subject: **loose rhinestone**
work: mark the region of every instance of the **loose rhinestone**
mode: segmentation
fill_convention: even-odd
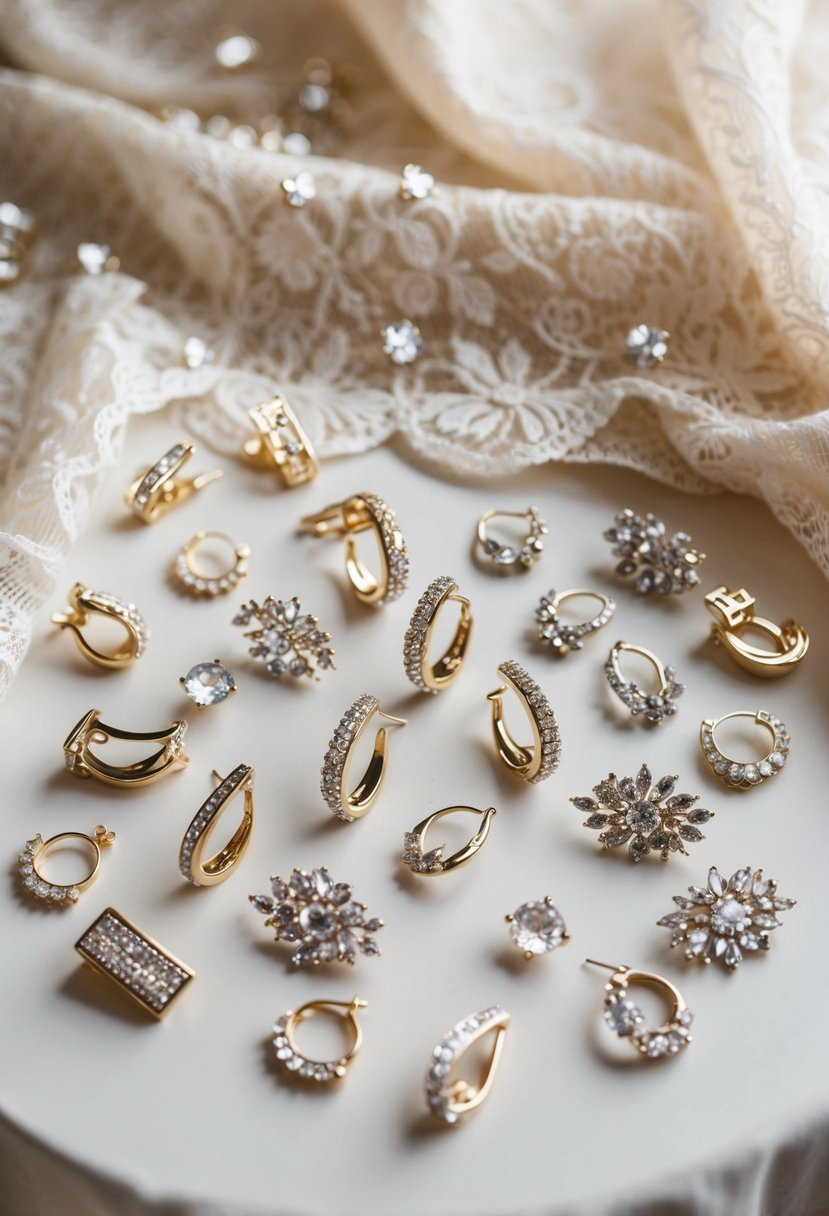
[[[433,193],[435,183],[433,175],[427,172],[419,165],[410,163],[405,165],[401,173],[400,188],[401,197],[407,200],[418,199],[424,199]]]
[[[404,365],[412,363],[420,356],[422,350],[422,341],[419,329],[410,320],[402,320],[384,328],[382,332],[383,350],[396,365]]]
[[[308,171],[302,171],[293,177],[282,180],[281,185],[287,203],[294,208],[301,208],[316,197],[316,187],[314,177]]]
[[[186,367],[192,371],[213,362],[214,352],[204,340],[196,336],[186,338],[183,349],[183,359]]]
[[[220,41],[214,48],[214,54],[217,64],[222,68],[228,71],[235,71],[246,68],[256,62],[261,54],[261,46],[255,39],[242,33],[234,33]]]
[[[205,662],[193,666],[181,682],[187,695],[196,705],[203,707],[218,704],[229,696],[236,688],[235,680],[227,668],[217,662]]]

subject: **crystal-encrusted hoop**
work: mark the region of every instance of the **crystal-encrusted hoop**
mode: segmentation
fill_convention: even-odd
[[[445,1124],[454,1125],[481,1105],[489,1095],[499,1063],[511,1017],[502,1007],[495,1005],[460,1021],[434,1048],[431,1061],[425,1077],[425,1095],[428,1108],[434,1116]],[[492,1053],[479,1081],[474,1085],[461,1079],[449,1080],[450,1072],[473,1044],[489,1033],[494,1033]]]
[[[535,616],[538,626],[538,640],[548,644],[560,656],[583,649],[584,639],[606,625],[614,615],[616,607],[615,602],[608,596],[586,589],[572,589],[557,594],[552,588],[546,595],[541,597]],[[580,597],[592,598],[602,603],[602,609],[589,620],[582,623],[566,624],[559,620],[558,611],[563,602]]]
[[[386,773],[387,745],[387,729],[381,726],[376,733],[372,756],[362,777],[353,790],[348,791],[347,772],[353,749],[364,734],[376,714],[394,725],[405,725],[407,720],[389,715],[382,711],[377,697],[365,692],[343,714],[330,741],[322,764],[320,789],[324,800],[334,815],[342,821],[351,823],[367,814],[379,795]]]
[[[635,1050],[648,1059],[670,1058],[687,1048],[693,1041],[689,1030],[694,1018],[676,987],[666,979],[655,974],[632,969],[627,966],[616,967],[587,958],[586,963],[610,970],[613,974],[605,987],[604,1018],[610,1029],[619,1037],[627,1040]],[[656,991],[666,1000],[669,1012],[666,1022],[657,1028],[651,1029],[644,1027],[644,1014],[628,995],[629,986],[641,985]]]
[[[173,575],[181,588],[192,595],[213,598],[233,591],[249,572],[248,559],[251,552],[246,544],[237,544],[228,534],[212,531],[199,531],[183,546],[176,556],[173,566]],[[231,564],[223,574],[212,576],[200,571],[195,564],[195,554],[205,541],[218,541],[227,548],[232,555]]]
[[[73,635],[80,653],[89,661],[98,666],[108,669],[119,669],[127,666],[144,655],[149,635],[149,631],[143,617],[134,604],[122,600],[110,593],[94,591],[77,582],[69,592],[68,605],[64,612],[52,614],[51,621],[62,628],[68,628]],[[126,632],[125,643],[114,652],[103,652],[92,646],[82,633],[90,617],[95,615],[118,622]]]
[[[278,1018],[273,1028],[274,1033],[273,1044],[278,1064],[298,1078],[319,1083],[328,1083],[344,1077],[348,1068],[361,1048],[363,1037],[357,1014],[359,1010],[367,1008],[367,1002],[355,996],[351,1002],[324,1000],[308,1001],[295,1011],[289,1011]],[[324,1013],[339,1017],[351,1026],[353,1039],[352,1046],[343,1056],[327,1061],[320,1061],[309,1058],[298,1049],[295,1038],[295,1032],[305,1017],[315,1013]]]
[[[435,694],[447,687],[457,678],[467,654],[473,623],[469,600],[459,594],[457,581],[448,576],[441,576],[431,582],[416,605],[404,641],[404,667],[409,680],[423,692]],[[451,642],[437,662],[429,664],[428,650],[439,613],[450,601],[459,605],[460,615],[457,628]]]
[[[372,606],[381,606],[399,599],[407,587],[409,567],[407,547],[395,513],[379,496],[369,493],[361,493],[301,519],[300,529],[318,537],[333,535],[343,537],[346,543],[346,573],[355,596],[361,603]],[[362,562],[357,551],[356,538],[360,533],[371,530],[377,542],[381,566],[379,575],[375,577]]]
[[[759,784],[777,774],[784,767],[789,753],[791,736],[784,723],[767,710],[752,711],[736,711],[716,719],[703,719],[700,730],[700,744],[705,758],[715,775],[730,787],[746,789]],[[751,719],[771,733],[772,743],[766,755],[758,761],[745,763],[736,762],[723,754],[715,740],[715,733],[719,725],[725,721],[739,718]]]
[[[660,723],[667,716],[673,716],[677,711],[676,701],[685,690],[685,686],[676,681],[676,670],[671,666],[663,666],[658,657],[650,650],[618,640],[611,649],[605,664],[605,675],[611,689],[625,705],[633,717],[641,715],[649,722]],[[643,691],[637,683],[625,679],[620,670],[620,656],[623,652],[636,654],[648,661],[656,672],[658,687],[652,692]]]
[[[513,660],[500,664],[497,671],[508,682],[487,695],[491,704],[493,736],[497,753],[502,762],[509,770],[529,783],[537,783],[549,777],[558,766],[561,752],[561,740],[555,715],[543,691],[522,666]],[[524,708],[533,732],[533,742],[526,746],[519,745],[512,736],[503,718],[503,697],[509,688],[514,692]]]
[[[194,886],[212,886],[224,881],[243,856],[250,841],[254,819],[253,789],[255,773],[250,766],[241,763],[224,779],[219,778],[219,784],[198,810],[183,837],[179,855],[179,868],[184,878]],[[207,844],[217,822],[233,799],[240,793],[244,793],[244,808],[241,822],[231,838],[219,852],[208,860],[204,860]]]
[[[44,841],[39,833],[26,842],[25,850],[19,855],[18,869],[23,888],[37,899],[54,906],[68,906],[77,902],[79,895],[95,881],[99,869],[102,849],[110,846],[116,839],[116,833],[99,824],[92,835],[75,832],[60,833]],[[38,869],[38,863],[50,849],[70,841],[80,842],[92,851],[92,863],[85,877],[73,883],[55,883],[45,879]]]
[[[536,507],[530,507],[524,511],[512,511],[493,509],[486,511],[479,519],[476,531],[477,544],[485,557],[497,567],[502,570],[509,568],[522,569],[530,569],[539,559],[543,551],[543,537],[548,530]],[[501,543],[488,535],[487,528],[488,523],[495,518],[515,518],[527,520],[527,534],[522,545],[518,547]]]
[[[125,493],[125,503],[143,523],[152,524],[168,510],[184,501],[206,485],[222,476],[222,471],[218,470],[189,479],[177,478],[177,474],[195,451],[194,444],[180,443],[175,445],[150,467],[141,472]]]

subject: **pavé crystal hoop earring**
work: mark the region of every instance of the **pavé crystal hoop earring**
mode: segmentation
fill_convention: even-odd
[[[434,1048],[425,1080],[425,1095],[428,1108],[436,1118],[447,1124],[454,1125],[482,1105],[488,1097],[495,1079],[511,1017],[502,1007],[496,1005],[461,1020]],[[461,1079],[450,1080],[450,1073],[473,1045],[487,1034],[494,1034],[492,1051],[476,1085]]]
[[[459,594],[457,582],[448,575],[433,580],[419,600],[411,619],[404,641],[404,668],[409,680],[424,692],[436,694],[451,684],[458,676],[467,654],[473,623],[469,600]],[[459,605],[460,613],[457,628],[449,645],[437,662],[429,664],[428,651],[440,612],[450,602]]]
[[[499,758],[508,769],[529,783],[537,783],[549,777],[557,768],[561,752],[561,740],[555,716],[544,693],[521,665],[513,661],[506,661],[497,668],[507,683],[487,695],[491,704],[493,736]],[[503,718],[503,695],[509,689],[514,692],[525,711],[532,729],[533,743],[522,747],[514,740]]]
[[[53,613],[50,619],[56,625],[70,630],[81,654],[93,664],[108,669],[117,669],[127,666],[143,655],[149,635],[145,620],[133,603],[127,603],[108,593],[93,591],[76,582],[69,593],[69,603],[64,612]],[[126,634],[124,642],[117,650],[107,653],[94,648],[83,636],[82,631],[94,614],[116,622],[123,627]]]
[[[333,536],[345,537],[346,546],[346,573],[356,598],[363,604],[377,606],[394,601],[402,595],[407,585],[409,566],[407,548],[395,514],[381,498],[364,492],[301,519],[300,530],[318,537]],[[376,578],[362,562],[357,553],[356,536],[365,531],[373,532],[377,544],[381,566]]]
[[[249,572],[248,560],[250,551],[247,545],[238,544],[227,534],[214,531],[198,531],[181,549],[174,560],[173,571],[176,580],[183,590],[198,596],[215,597],[233,591]],[[230,564],[224,573],[212,576],[199,570],[196,564],[196,552],[207,541],[217,541],[227,548],[230,558]]]
[[[809,648],[809,635],[803,626],[789,619],[780,626],[755,614],[755,599],[745,588],[733,592],[722,585],[705,596],[705,604],[715,621],[711,632],[716,644],[722,644],[737,664],[754,675],[769,678],[777,678],[790,673],[800,664]],[[771,639],[773,646],[771,650],[753,645],[742,637],[745,631],[760,631]]]
[[[50,904],[63,906],[76,903],[80,893],[89,887],[96,879],[100,865],[101,850],[110,846],[116,839],[115,833],[107,830],[104,825],[98,825],[91,836],[83,833],[73,832],[60,833],[44,841],[39,833],[26,843],[25,850],[19,855],[19,872],[23,888],[37,898]],[[80,842],[91,850],[92,864],[85,877],[73,883],[55,883],[45,878],[37,867],[49,851],[60,847],[70,841]]]
[[[484,810],[468,806],[458,805],[441,809],[426,817],[409,832],[404,834],[404,845],[401,860],[413,874],[431,876],[449,872],[471,860],[479,851],[488,837],[492,818],[496,813],[496,808],[490,807]],[[432,824],[445,817],[457,813],[469,813],[482,818],[481,826],[464,846],[445,859],[443,855],[445,844],[426,852],[424,850],[425,838]]]
[[[376,732],[372,756],[358,784],[349,792],[347,775],[353,748],[365,733],[376,714],[393,725],[402,726],[406,724],[406,719],[394,717],[381,710],[379,699],[369,694],[362,694],[349,708],[342,717],[331,739],[323,761],[320,787],[323,798],[335,816],[348,823],[365,816],[378,797],[386,775],[387,747],[387,727],[380,727]]]
[[[202,805],[190,824],[180,846],[179,867],[183,876],[195,886],[212,886],[224,881],[243,856],[249,844],[254,822],[254,806],[253,793],[255,774],[250,765],[239,765],[223,780],[215,770],[213,774],[219,784]],[[244,795],[243,817],[232,837],[223,848],[207,860],[204,859],[209,840],[218,821],[235,797],[240,793]]]
[[[538,561],[543,551],[543,537],[548,530],[536,507],[531,507],[524,511],[487,510],[479,519],[476,532],[477,542],[483,554],[497,566],[504,568],[528,569]],[[496,518],[514,518],[527,520],[528,532],[522,546],[518,548],[514,546],[500,543],[486,533],[488,522]]]
[[[319,462],[308,437],[301,426],[292,408],[284,397],[278,395],[248,410],[248,416],[254,428],[254,434],[244,443],[242,451],[247,460],[259,467],[277,471],[286,486],[294,487],[313,480],[319,472]]]
[[[673,716],[677,711],[676,701],[685,690],[685,686],[677,682],[675,669],[671,666],[664,667],[659,658],[650,650],[618,640],[612,647],[605,665],[605,675],[611,689],[627,707],[632,716],[644,715],[649,722],[658,723],[666,716]],[[656,675],[657,686],[653,692],[645,692],[635,682],[625,680],[620,670],[620,656],[624,653],[637,654],[651,664]]]
[[[541,597],[535,616],[538,624],[538,636],[540,641],[548,643],[560,657],[583,648],[583,639],[605,626],[615,614],[616,604],[610,597],[590,590],[574,589],[559,593],[551,589],[546,595]],[[559,620],[558,611],[562,604],[576,598],[588,598],[601,602],[602,608],[591,620],[576,624],[565,624]]]
[[[606,1023],[617,1036],[627,1039],[633,1048],[646,1058],[657,1059],[676,1055],[693,1041],[689,1030],[693,1017],[677,988],[663,977],[626,966],[617,967],[587,958],[586,963],[612,971],[612,976],[605,987],[604,1016]],[[644,1014],[628,995],[628,987],[637,985],[655,990],[665,1001],[668,1011],[667,1022],[655,1029],[644,1028]]]
[[[162,731],[146,732],[131,732],[108,726],[99,719],[100,710],[92,709],[75,726],[63,744],[65,767],[79,777],[93,777],[101,782],[123,788],[148,784],[187,765],[190,759],[183,746],[187,723],[178,719]],[[110,765],[91,751],[91,744],[103,745],[113,739],[140,742],[151,742],[162,745],[146,758],[131,764],[118,766]]]
[[[789,753],[791,737],[784,723],[766,710],[757,711],[736,711],[716,719],[703,720],[700,730],[700,744],[706,759],[714,773],[727,784],[735,788],[749,788],[773,776],[784,767]],[[739,718],[751,720],[768,731],[772,739],[770,748],[764,757],[754,762],[738,762],[726,756],[716,743],[715,732],[722,722]]]
[[[196,447],[189,443],[181,443],[172,447],[155,463],[140,474],[125,493],[125,502],[144,523],[152,524],[173,507],[180,504],[200,489],[222,476],[222,469],[188,479],[176,479],[176,475],[194,452]]]
[[[296,1010],[286,1012],[275,1022],[273,1043],[277,1060],[281,1066],[298,1077],[317,1082],[331,1082],[343,1077],[362,1046],[363,1038],[362,1031],[358,1018],[358,1011],[367,1007],[367,1002],[355,996],[350,1002],[319,999],[305,1003]],[[306,1056],[297,1048],[295,1034],[304,1019],[318,1013],[335,1017],[345,1021],[351,1028],[353,1042],[347,1053],[335,1060],[319,1061]]]

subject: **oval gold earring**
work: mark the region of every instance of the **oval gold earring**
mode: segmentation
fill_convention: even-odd
[[[484,810],[468,806],[458,805],[441,809],[426,817],[409,832],[404,834],[404,846],[400,861],[415,875],[432,876],[449,872],[471,860],[481,849],[489,834],[492,819],[496,813],[496,808],[490,807]],[[481,817],[481,826],[464,846],[444,859],[445,844],[425,852],[425,838],[431,826],[440,819],[458,813],[468,813]]]
[[[289,1011],[278,1018],[273,1028],[274,1032],[273,1044],[278,1064],[299,1078],[321,1083],[336,1081],[344,1076],[362,1046],[363,1036],[357,1012],[367,1007],[367,1002],[355,996],[350,1002],[319,999],[307,1002],[294,1011]],[[296,1040],[296,1033],[303,1020],[318,1013],[339,1018],[350,1026],[352,1034],[352,1045],[345,1054],[335,1059],[322,1061],[310,1058],[299,1050]]]
[[[425,1097],[430,1112],[445,1124],[456,1125],[485,1102],[491,1091],[500,1061],[511,1016],[501,1007],[496,1005],[461,1020],[434,1048],[425,1079]],[[477,1084],[451,1078],[452,1072],[474,1044],[488,1034],[493,1034],[492,1050]]]
[[[677,988],[665,978],[654,974],[632,969],[625,965],[618,967],[586,958],[587,964],[614,972],[605,987],[604,1020],[616,1035],[628,1041],[635,1050],[648,1059],[670,1058],[689,1046],[693,1039],[689,1031],[693,1017]],[[640,986],[652,989],[660,995],[666,1003],[668,1016],[664,1024],[654,1029],[645,1028],[643,1011],[627,996],[630,986]]]
[[[809,635],[803,626],[788,619],[780,626],[755,614],[756,599],[744,588],[732,591],[721,585],[705,596],[706,607],[714,618],[712,633],[715,643],[722,645],[740,667],[754,675],[766,678],[778,678],[790,673],[798,666],[808,651]],[[772,649],[755,646],[744,639],[743,634],[748,631],[761,632],[771,639]]]
[[[348,786],[349,763],[354,747],[367,730],[375,715],[383,718],[394,726],[406,725],[406,719],[394,717],[381,710],[379,700],[370,694],[363,694],[350,706],[341,719],[331,739],[323,761],[320,787],[323,798],[336,818],[350,823],[365,816],[377,799],[386,775],[387,753],[387,727],[380,727],[376,732],[372,756],[360,780],[350,792]]]
[[[467,655],[473,624],[469,600],[459,593],[457,581],[448,576],[441,576],[432,582],[421,597],[414,611],[404,641],[404,666],[406,674],[413,684],[423,692],[435,694],[447,687],[457,678]],[[460,612],[457,627],[450,643],[439,659],[433,664],[429,662],[428,652],[439,614],[449,602],[459,605]]]
[[[177,478],[177,474],[195,451],[194,444],[180,443],[175,445],[150,467],[141,472],[125,493],[125,503],[143,523],[152,524],[170,509],[186,500],[200,489],[222,476],[221,470],[199,475],[191,479]]]
[[[407,548],[396,515],[386,503],[376,495],[364,493],[349,498],[301,520],[300,529],[317,537],[334,536],[344,537],[346,545],[346,574],[356,598],[363,604],[377,606],[392,602],[402,595],[407,585],[409,564]],[[370,530],[376,539],[380,561],[380,570],[377,576],[371,573],[358,556],[355,537]]]
[[[153,782],[166,774],[181,769],[189,763],[189,758],[183,746],[187,723],[178,719],[162,731],[146,732],[131,732],[108,726],[100,720],[100,711],[92,708],[76,725],[63,743],[65,767],[79,777],[93,777],[101,782],[121,788],[135,787]],[[152,742],[160,745],[149,757],[131,764],[118,766],[110,765],[91,750],[92,744],[103,745],[113,739],[138,742]]]
[[[293,487],[304,484],[317,476],[320,465],[313,448],[294,411],[283,396],[276,396],[249,409],[248,416],[254,429],[253,434],[244,444],[242,450],[245,458],[258,467],[277,471],[286,486]]]
[[[96,879],[100,865],[102,849],[109,847],[116,839],[115,833],[98,824],[93,835],[75,832],[64,832],[51,837],[44,841],[39,833],[27,842],[24,850],[19,857],[19,873],[23,888],[36,898],[56,906],[66,906],[76,903],[80,893],[88,888]],[[48,852],[63,846],[70,841],[79,842],[88,848],[92,856],[92,863],[84,877],[72,883],[55,883],[45,878],[38,867]]]
[[[537,783],[549,777],[558,766],[561,752],[561,740],[555,715],[543,691],[522,666],[514,661],[506,661],[497,668],[507,683],[487,695],[491,705],[493,736],[499,758],[509,770],[529,783]],[[518,745],[505,723],[503,715],[503,696],[509,689],[514,693],[524,709],[532,730],[533,742],[525,746]]]
[[[73,636],[80,652],[89,662],[106,669],[119,669],[127,666],[143,655],[150,634],[143,617],[133,603],[128,603],[108,593],[95,591],[84,587],[81,583],[75,583],[69,594],[69,604],[63,613],[52,613],[51,621],[59,627],[69,629]],[[115,651],[105,652],[93,647],[84,636],[82,630],[89,622],[90,616],[95,616],[114,621],[124,628],[126,636],[122,645]]]

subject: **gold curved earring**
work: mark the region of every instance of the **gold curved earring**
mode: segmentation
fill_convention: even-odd
[[[432,581],[416,605],[404,641],[404,665],[407,676],[421,691],[435,694],[447,687],[457,678],[467,655],[473,624],[469,600],[459,594],[457,581],[448,576],[442,576]],[[460,609],[458,624],[451,642],[437,662],[429,664],[428,651],[440,612],[450,602],[458,604]]]
[[[313,480],[319,472],[319,462],[312,446],[295,413],[285,398],[279,395],[248,409],[248,416],[254,428],[254,434],[244,443],[242,451],[245,458],[260,468],[275,469],[288,487],[294,487]]]
[[[191,479],[175,478],[177,474],[195,451],[194,444],[180,443],[175,445],[150,467],[141,472],[125,493],[125,503],[144,523],[153,524],[167,511],[184,501],[206,485],[222,476],[221,470],[199,475]]]
[[[511,1015],[500,1006],[496,1005],[461,1020],[434,1048],[425,1079],[425,1095],[428,1108],[436,1118],[449,1125],[454,1125],[482,1105],[491,1091],[502,1053]],[[475,1043],[491,1032],[494,1036],[492,1051],[476,1086],[462,1079],[450,1080],[452,1070]]]
[[[752,711],[736,711],[715,719],[705,719],[700,725],[700,744],[706,759],[713,772],[725,783],[735,788],[749,788],[775,775],[784,767],[789,753],[791,738],[789,731],[781,720],[766,710]],[[768,732],[772,740],[769,749],[761,759],[753,762],[738,762],[726,756],[720,749],[715,737],[716,731],[722,722],[739,718],[751,720]]]
[[[737,664],[754,675],[769,678],[778,678],[790,673],[798,666],[807,653],[810,639],[804,627],[789,619],[780,626],[755,614],[756,599],[744,588],[733,591],[721,585],[705,596],[705,603],[715,622],[711,629],[715,643],[723,645]],[[769,650],[744,641],[743,633],[750,630],[763,633],[772,640],[773,649]]]
[[[219,783],[199,809],[186,831],[180,847],[179,868],[185,879],[196,886],[212,886],[224,881],[244,855],[249,844],[254,822],[253,790],[255,774],[250,765],[239,765],[224,779],[214,770],[213,776]],[[207,860],[203,860],[209,839],[218,821],[233,799],[240,793],[244,795],[243,817],[232,837],[222,849]]]
[[[183,743],[187,724],[182,720],[177,720],[161,731],[149,732],[131,732],[108,726],[99,719],[100,711],[92,708],[76,725],[63,743],[65,767],[79,777],[93,777],[101,782],[121,788],[134,787],[150,783],[169,773],[185,767],[190,762]],[[91,744],[105,744],[112,739],[160,743],[160,747],[145,759],[128,765],[118,766],[109,765],[91,750]]]
[[[51,614],[52,623],[71,631],[80,652],[87,660],[98,666],[108,669],[117,669],[127,666],[143,655],[149,636],[149,632],[143,617],[133,604],[123,601],[109,593],[99,592],[86,588],[80,583],[76,583],[69,592],[68,605],[64,612]],[[83,636],[82,630],[94,614],[118,622],[127,633],[123,645],[113,652],[108,653],[95,649]]]
[[[26,843],[25,849],[19,856],[19,872],[23,888],[36,898],[56,906],[66,906],[76,903],[80,893],[89,887],[97,877],[103,848],[108,848],[116,839],[116,833],[99,824],[92,835],[76,832],[62,832],[44,841],[39,833]],[[38,869],[38,865],[49,851],[68,841],[79,841],[90,849],[92,856],[92,863],[85,877],[73,883],[55,883],[45,878]]]
[[[490,807],[484,810],[464,805],[457,805],[440,809],[425,818],[410,831],[404,834],[404,845],[401,860],[413,874],[429,876],[450,872],[469,861],[478,853],[488,837],[492,819],[496,813],[496,808]],[[456,813],[470,813],[482,818],[481,826],[465,845],[447,858],[443,856],[444,844],[428,851],[424,851],[425,839],[431,825],[444,817]]]
[[[555,715],[544,693],[524,668],[515,661],[506,661],[497,668],[507,683],[487,695],[491,704],[493,735],[497,752],[502,762],[509,770],[529,783],[537,783],[549,777],[558,766],[561,752],[561,741]],[[525,711],[532,729],[533,742],[527,746],[518,745],[505,723],[503,715],[503,695],[509,689],[514,692]]]
[[[643,1056],[650,1059],[670,1058],[686,1048],[693,1041],[689,1030],[693,1017],[677,988],[665,978],[655,974],[632,969],[625,965],[618,967],[586,958],[587,964],[610,970],[613,974],[605,987],[604,1016],[606,1023],[617,1036],[624,1038]],[[643,1013],[628,996],[628,988],[637,985],[655,990],[666,1002],[668,1017],[664,1024],[654,1029],[645,1028]]]
[[[323,760],[320,788],[324,800],[337,818],[349,823],[366,815],[378,797],[386,774],[387,748],[387,728],[381,726],[376,732],[372,756],[358,784],[349,792],[347,780],[347,773],[353,748],[364,734],[376,714],[393,725],[406,726],[407,719],[394,717],[381,710],[379,699],[369,694],[362,694],[347,710],[338,724]]]
[[[334,1081],[343,1077],[362,1046],[363,1034],[357,1015],[358,1011],[367,1007],[367,1002],[355,996],[350,1002],[319,999],[307,1002],[294,1011],[287,1011],[275,1022],[273,1043],[277,1060],[282,1067],[300,1078],[322,1083]],[[302,1020],[317,1012],[340,1018],[350,1024],[353,1040],[350,1049],[338,1059],[326,1061],[312,1059],[303,1054],[297,1046],[295,1034]]]
[[[346,546],[346,573],[356,598],[365,605],[378,606],[394,601],[402,595],[407,585],[409,564],[407,548],[395,514],[381,498],[369,493],[362,493],[328,507],[318,513],[304,517],[300,523],[300,530],[318,537],[333,536],[345,537]],[[358,557],[355,537],[365,531],[373,532],[377,543],[381,566],[379,575],[375,577]]]

